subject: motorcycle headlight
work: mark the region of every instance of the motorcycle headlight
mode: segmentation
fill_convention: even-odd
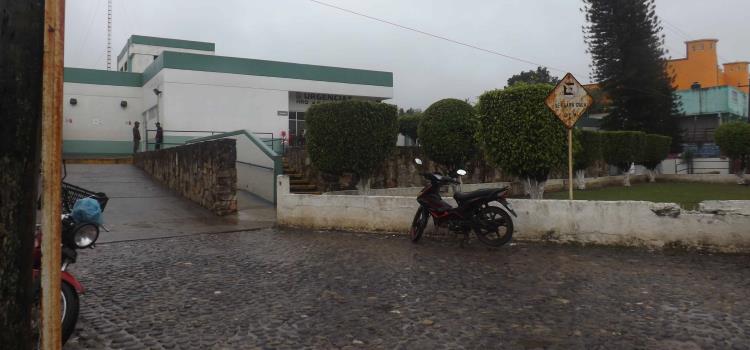
[[[86,248],[90,246],[95,243],[98,238],[99,233],[99,229],[97,225],[91,224],[85,224],[77,227],[74,232],[74,242],[78,248]]]

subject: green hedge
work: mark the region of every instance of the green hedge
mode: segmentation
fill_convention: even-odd
[[[350,171],[362,177],[369,177],[372,173],[392,152],[396,145],[398,130],[397,110],[395,106],[381,103],[352,100],[348,101],[318,104],[311,106],[306,115],[306,145],[313,165],[320,170],[327,173],[339,175]]]
[[[422,119],[422,114],[420,113],[418,114],[405,114],[398,117],[399,129],[400,133],[409,137],[413,140],[418,140],[418,128],[420,123]]]
[[[723,154],[734,160],[739,160],[743,169],[750,163],[750,124],[743,122],[735,122],[723,124],[717,128],[714,134],[715,141]]]
[[[622,172],[627,171],[630,167],[631,163],[641,163],[644,158],[644,153],[646,142],[646,133],[638,131],[607,131],[602,133],[604,159],[609,165],[617,166]]]
[[[647,168],[653,171],[669,154],[672,141],[672,138],[667,136],[652,134],[646,134],[645,145],[643,158],[641,164]]]
[[[481,127],[478,132],[478,139],[489,161],[498,166],[505,172],[524,178],[529,178],[545,182],[551,170],[564,166],[567,158],[567,131],[563,125],[546,106],[544,100],[553,86],[546,84],[517,84],[502,90],[487,91],[480,96],[478,107]]]
[[[474,137],[477,129],[475,109],[466,102],[458,99],[444,99],[434,103],[426,109],[418,128],[418,139],[426,155],[432,160],[451,171],[464,166],[465,163],[476,155],[478,148]]]
[[[601,134],[596,131],[576,129],[574,133],[574,139],[577,143],[578,147],[575,151],[574,158],[574,169],[579,170],[585,170],[603,157],[602,152]]]

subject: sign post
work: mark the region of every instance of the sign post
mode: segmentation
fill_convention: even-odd
[[[573,200],[573,128],[578,120],[589,108],[593,104],[593,99],[581,84],[575,79],[571,73],[567,73],[546,98],[545,103],[560,120],[568,130],[568,171],[569,179],[568,183],[569,193],[569,199]]]

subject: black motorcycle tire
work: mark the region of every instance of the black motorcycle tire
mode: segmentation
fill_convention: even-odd
[[[418,242],[421,238],[430,217],[424,207],[420,207],[415,214],[410,230],[410,237],[412,242],[414,243]]]
[[[75,290],[70,284],[63,282],[61,285],[61,292],[62,296],[61,305],[63,313],[61,330],[62,334],[62,342],[64,345],[73,333],[79,316],[79,298],[77,293]]]
[[[480,241],[488,246],[499,247],[505,244],[511,240],[514,228],[512,218],[506,211],[494,206],[488,206],[479,210],[478,217],[480,221],[478,227],[474,228],[475,233]],[[489,232],[485,227],[499,225],[494,232]],[[504,234],[500,235],[499,230],[503,227],[506,229]],[[487,236],[493,233],[499,237],[496,238],[491,238]],[[495,223],[488,223],[487,220],[493,220]]]

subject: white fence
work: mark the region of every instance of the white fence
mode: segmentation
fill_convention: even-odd
[[[700,211],[683,211],[674,203],[657,203],[638,201],[587,201],[510,199],[518,215],[514,220],[516,228],[515,239],[650,247],[659,248],[670,245],[724,252],[750,252],[750,201],[708,201],[701,203]],[[342,195],[306,195],[290,193],[288,176],[278,176],[277,181],[278,191],[277,222],[280,226],[299,227],[310,229],[399,232],[407,233],[418,205],[414,197]],[[452,199],[446,200],[455,205]]]
[[[723,175],[730,174],[730,165],[729,160],[722,158],[695,158],[692,163],[693,174],[721,174]],[[680,159],[667,159],[661,162],[661,174],[689,174],[689,163]]]

